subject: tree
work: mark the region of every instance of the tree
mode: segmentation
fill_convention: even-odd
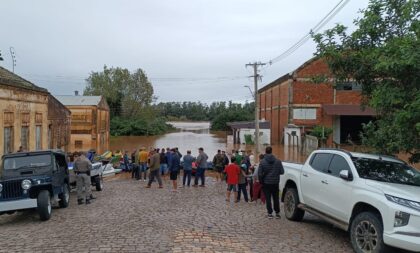
[[[412,0],[371,0],[367,8],[361,11],[363,17],[353,21],[357,29],[348,35],[347,28],[339,24],[322,34],[313,35],[314,39],[317,44],[317,55],[325,58],[336,79],[336,82],[353,80],[362,85],[363,104],[370,106],[377,111],[377,120],[364,126],[363,140],[365,144],[374,148],[379,152],[387,154],[395,154],[402,151],[410,153],[410,162],[420,162],[420,37],[420,2]]]
[[[119,68],[109,68],[105,66],[103,72],[92,72],[86,80],[88,83],[84,91],[84,95],[103,95],[106,99],[110,107],[111,117],[117,116],[134,117],[138,116],[142,113],[150,110],[146,108],[150,106],[154,99],[153,92],[153,87],[142,69],[137,69],[134,73],[130,73],[127,69]]]
[[[1,55],[1,50],[0,52],[0,61],[3,61],[3,59]]]

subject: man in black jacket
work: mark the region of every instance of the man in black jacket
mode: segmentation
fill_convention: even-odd
[[[272,147],[268,146],[266,149],[264,159],[260,163],[258,171],[259,182],[263,184],[263,189],[266,199],[266,206],[268,214],[268,218],[273,218],[272,211],[273,213],[273,209],[271,201],[273,200],[274,204],[274,210],[276,214],[276,218],[280,219],[279,194],[279,187],[280,175],[284,174],[284,169],[281,161],[275,157],[272,153]]]

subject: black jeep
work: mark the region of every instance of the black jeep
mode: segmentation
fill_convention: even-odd
[[[4,155],[2,158],[2,163],[0,167],[0,214],[6,213],[11,214],[18,210],[36,208],[39,215],[40,219],[44,221],[49,219],[51,215],[52,207],[53,202],[57,202],[62,209],[69,205],[69,173],[66,160],[66,155],[62,151],[48,150],[44,151],[23,152]]]

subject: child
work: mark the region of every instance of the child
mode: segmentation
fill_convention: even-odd
[[[225,170],[223,171],[226,173],[227,177],[227,184],[226,201],[230,203],[230,199],[231,191],[235,192],[234,193],[234,197],[235,201],[236,202],[238,196],[237,189],[237,185],[239,181],[239,175],[241,172],[239,167],[235,162],[236,160],[234,156],[232,156],[230,164],[226,166]]]

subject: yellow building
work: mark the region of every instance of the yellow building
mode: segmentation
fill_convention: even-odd
[[[23,150],[39,150],[48,148],[48,97],[49,93],[46,89],[39,87],[7,70],[0,66],[0,140],[2,141],[0,147],[0,155],[15,152],[22,146]]]
[[[110,123],[109,107],[105,99],[101,96],[80,96],[77,95],[73,96],[54,96],[71,111],[71,133],[69,151],[86,151],[90,149],[95,149],[99,154],[109,149]]]

